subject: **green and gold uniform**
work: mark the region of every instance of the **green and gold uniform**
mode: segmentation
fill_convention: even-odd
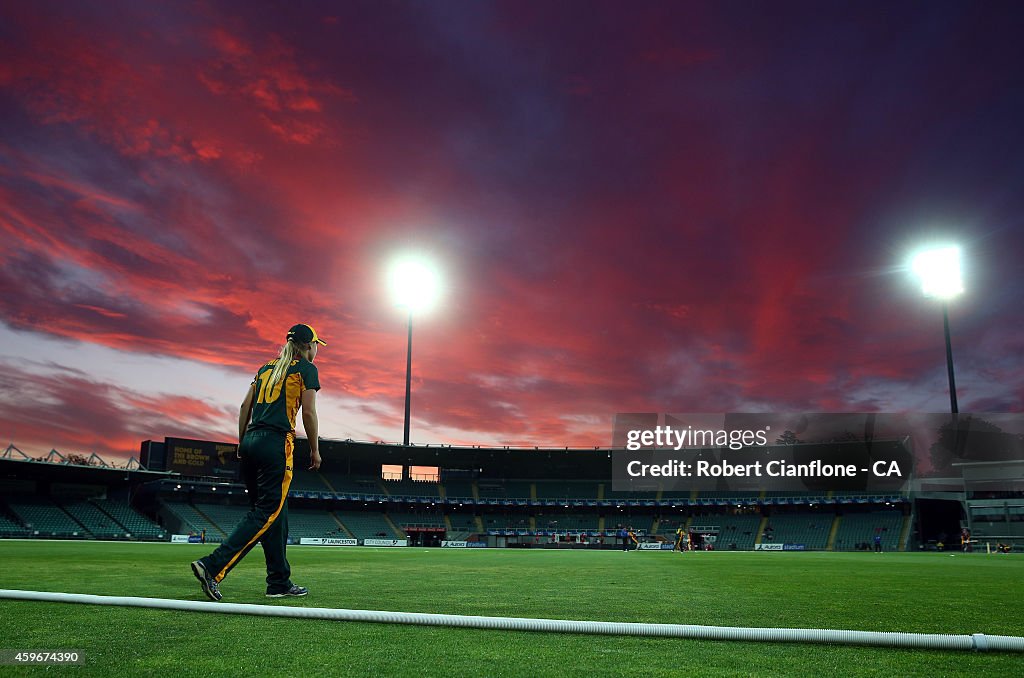
[[[303,392],[308,389],[320,390],[317,367],[304,358],[300,357],[291,361],[284,378],[272,387],[269,383],[276,360],[261,367],[253,380],[254,394],[251,419],[239,448],[242,476],[248,491],[251,509],[226,540],[211,554],[200,560],[217,582],[222,581],[235,565],[258,543],[262,545],[266,561],[268,594],[286,591],[292,586],[286,552],[288,530],[287,497],[293,473],[294,428]]]
[[[253,381],[256,391],[251,420],[246,432],[262,430],[270,430],[285,433],[294,433],[296,416],[300,406],[302,392],[308,389],[319,390],[318,371],[314,364],[304,358],[300,357],[292,360],[284,379],[268,389],[269,379],[277,361],[271,361],[261,367]]]

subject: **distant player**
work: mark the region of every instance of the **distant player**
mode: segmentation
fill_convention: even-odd
[[[882,540],[881,533],[877,531],[874,537],[874,550],[877,554],[882,552]]]
[[[687,535],[684,525],[680,524],[676,531],[676,538],[673,550],[682,553],[685,548],[684,543],[686,539]]]
[[[961,544],[962,552],[966,553],[972,551],[971,540],[971,534],[968,528],[964,527],[961,531]]]
[[[259,369],[243,401],[239,416],[239,447],[242,475],[249,493],[251,509],[236,528],[214,552],[192,563],[191,568],[207,597],[215,601],[223,599],[218,586],[236,564],[258,543],[262,544],[267,568],[267,597],[304,596],[309,590],[291,583],[289,564],[286,558],[287,524],[287,497],[293,474],[293,458],[295,419],[300,409],[310,448],[310,470],[317,470],[321,462],[318,446],[318,420],[315,407],[315,396],[320,387],[317,368],[313,364],[319,345],[326,345],[309,325],[300,324],[292,327],[278,357]]]
[[[628,537],[631,543],[632,543],[631,548],[638,551],[640,542],[637,536],[632,527],[628,528]]]

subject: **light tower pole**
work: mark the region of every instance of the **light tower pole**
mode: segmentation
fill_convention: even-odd
[[[407,319],[407,351],[404,412],[403,445],[408,446],[410,442],[412,356],[413,315],[427,311],[435,304],[439,295],[439,277],[435,268],[427,261],[419,257],[403,256],[393,261],[388,271],[389,286],[397,305],[406,311]]]
[[[958,408],[949,322],[948,302],[964,291],[961,269],[961,257],[960,248],[954,245],[923,250],[913,257],[911,268],[920,281],[923,294],[927,297],[939,299],[942,303],[944,332],[951,412],[954,415],[958,414]]]

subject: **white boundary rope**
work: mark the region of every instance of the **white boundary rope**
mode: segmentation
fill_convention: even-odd
[[[123,597],[0,589],[0,599],[136,607],[194,612],[240,614],[326,620],[456,627],[502,630],[681,638],[708,640],[790,642],[930,649],[1024,652],[1024,637],[980,634],[962,635],[817,629],[755,628],[668,624],[633,623],[477,616],[245,604],[135,597]]]

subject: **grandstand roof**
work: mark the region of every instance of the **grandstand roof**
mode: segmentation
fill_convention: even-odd
[[[115,468],[108,466],[90,466],[37,460],[25,458],[5,458],[0,458],[0,478],[16,478],[22,480],[45,480],[57,482],[82,483],[115,484],[126,481],[148,481],[167,477],[168,473],[144,470],[137,468]]]

